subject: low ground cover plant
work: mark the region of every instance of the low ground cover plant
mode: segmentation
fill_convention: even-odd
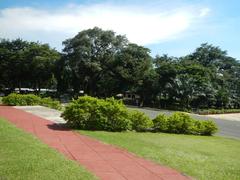
[[[139,132],[144,131],[165,132],[170,133],[183,134],[210,135],[214,134],[217,130],[216,124],[211,121],[201,121],[191,118],[188,114],[179,112],[174,113],[172,116],[168,116],[161,114],[152,120],[142,112],[135,110],[128,110],[124,104],[119,100],[115,100],[114,98],[100,99],[88,96],[83,96],[73,101],[67,106],[61,116],[66,120],[68,125],[74,128],[86,130],[94,130],[117,131],[121,131],[134,130]]]
[[[154,119],[153,120],[153,128],[155,132],[163,132],[181,134],[186,134],[205,135],[211,135],[217,132],[217,128],[216,124],[212,121],[207,120],[205,121],[196,120],[190,117],[187,113],[177,112],[172,115],[168,117],[169,116],[163,115],[159,115]]]
[[[232,113],[240,113],[240,109],[203,109],[205,110],[201,110],[197,113],[201,115],[215,114],[219,114]]]
[[[48,97],[49,98],[42,98],[33,94],[23,94],[11,93],[13,94],[9,94],[9,95],[2,98],[2,103],[6,105],[17,106],[23,106],[30,105],[28,106],[35,105],[40,105],[60,110],[62,108],[60,102],[52,99]]]

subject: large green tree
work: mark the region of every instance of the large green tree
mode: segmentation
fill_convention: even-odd
[[[115,62],[115,66],[114,68],[118,78],[121,85],[120,90],[125,91],[131,91],[132,93],[136,93],[140,95],[141,99],[141,104],[145,103],[143,102],[147,100],[148,100],[151,93],[148,93],[151,91],[153,84],[153,80],[155,79],[155,75],[153,71],[152,60],[149,49],[142,46],[139,46],[135,44],[128,44],[128,46],[127,46],[117,53]]]
[[[72,86],[77,93],[81,88],[87,93],[91,95],[107,94],[109,90],[115,86],[114,79],[114,75],[112,71],[112,64],[114,60],[115,54],[127,45],[127,39],[123,36],[117,35],[112,31],[105,31],[99,28],[95,27],[96,28],[85,30],[80,32],[74,37],[63,42],[65,47],[63,51],[66,59],[72,71],[72,76],[73,80],[72,82]],[[107,80],[110,83],[103,82]]]
[[[13,41],[2,39],[0,42],[0,57],[1,65],[0,63],[1,78],[0,82],[2,87],[8,88],[12,89],[17,88],[21,89],[23,87],[36,88],[40,89],[42,87],[50,87],[52,83],[50,81],[54,82],[53,70],[55,61],[60,57],[58,52],[55,50],[50,48],[47,44],[43,44],[31,42],[24,41],[20,39],[12,40]]]

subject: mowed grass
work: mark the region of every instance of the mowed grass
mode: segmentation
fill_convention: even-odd
[[[65,179],[69,179],[73,180],[78,179],[84,180],[91,179],[96,179],[96,178],[75,162],[67,159],[62,155],[53,149],[42,143],[36,138],[31,135],[24,132],[16,127],[5,120],[0,118],[0,179],[8,180],[12,179],[14,180],[18,179],[27,180],[38,180]]]
[[[206,180],[240,180],[240,141],[238,140],[219,137],[198,136],[186,135],[179,135],[159,133],[139,133],[131,132],[119,133],[92,131],[78,131],[82,134],[90,136],[107,143],[116,145],[126,149],[138,155],[154,161],[160,164],[169,166],[182,172],[197,179]]]

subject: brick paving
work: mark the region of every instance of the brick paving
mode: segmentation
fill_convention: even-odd
[[[81,135],[66,128],[61,125],[26,112],[22,110],[7,106],[0,106],[0,116],[8,120],[19,128],[20,128],[32,134],[51,147],[55,149],[69,158],[78,162],[83,166],[102,180],[156,180],[186,180],[191,178],[183,175],[177,171],[167,167],[159,165],[139,157],[123,149],[106,144],[89,137]]]

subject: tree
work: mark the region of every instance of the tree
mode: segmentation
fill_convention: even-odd
[[[204,66],[207,67],[217,64],[220,61],[226,57],[227,53],[226,51],[223,51],[218,47],[213,46],[206,43],[202,44],[201,45],[201,46],[197,48],[196,48],[195,52],[189,55],[189,58],[194,61],[198,62]]]
[[[115,54],[120,51],[123,47],[127,45],[127,39],[123,36],[117,35],[112,31],[103,31],[102,29],[95,27],[96,28],[85,30],[80,32],[73,38],[67,40],[63,42],[65,47],[63,51],[66,57],[69,62],[69,65],[72,71],[72,76],[74,80],[72,83],[73,88],[77,93],[81,88],[86,92],[91,95],[105,94],[107,89],[110,88],[108,84],[104,83],[105,79],[112,79],[112,68],[111,66],[114,60]]]
[[[118,75],[119,81],[122,85],[121,90],[124,91],[128,90],[135,93],[139,94],[141,98],[141,103],[143,106],[143,104],[146,100],[147,97],[148,99],[147,93],[148,95],[146,85],[152,81],[148,78],[154,75],[152,71],[152,59],[150,55],[149,56],[150,50],[144,47],[136,45],[137,44],[130,44],[117,53],[116,57],[115,68],[114,68],[117,75]]]
[[[47,44],[43,44],[31,42],[24,41],[20,39],[12,40],[13,41],[3,39],[0,43],[0,59],[1,63],[0,67],[1,73],[1,86],[8,88],[13,89],[18,87],[20,91],[22,87],[27,87],[34,88],[38,87],[40,90],[41,86],[47,87],[50,81],[54,81],[53,72],[53,68],[55,60],[59,59],[59,53],[55,50],[50,48]]]
[[[169,57],[169,56],[165,54],[162,56],[156,56],[156,58],[154,60],[154,64],[156,68],[155,70],[158,76],[158,95],[159,106],[161,107],[165,107],[170,106],[175,103],[173,101],[175,94],[174,85],[175,81],[178,71],[179,68],[178,59],[174,57]]]
[[[29,48],[26,50],[25,55],[26,61],[28,61],[32,72],[28,75],[31,75],[31,81],[33,85],[33,87],[38,88],[39,91],[42,87],[50,87],[56,83],[54,83],[55,79],[53,71],[54,73],[54,66],[56,61],[60,58],[60,54],[55,50],[50,48],[48,44],[41,44],[32,42],[31,44],[30,42]],[[51,88],[55,88],[57,87],[53,87]]]
[[[1,73],[1,83],[3,87],[7,87],[8,88],[13,89],[17,87],[20,89],[23,83],[28,77],[29,70],[27,66],[28,66],[27,62],[25,60],[24,54],[26,49],[28,48],[28,42],[18,39],[11,41],[3,39],[2,39],[0,43],[0,59],[1,63],[0,67]]]

